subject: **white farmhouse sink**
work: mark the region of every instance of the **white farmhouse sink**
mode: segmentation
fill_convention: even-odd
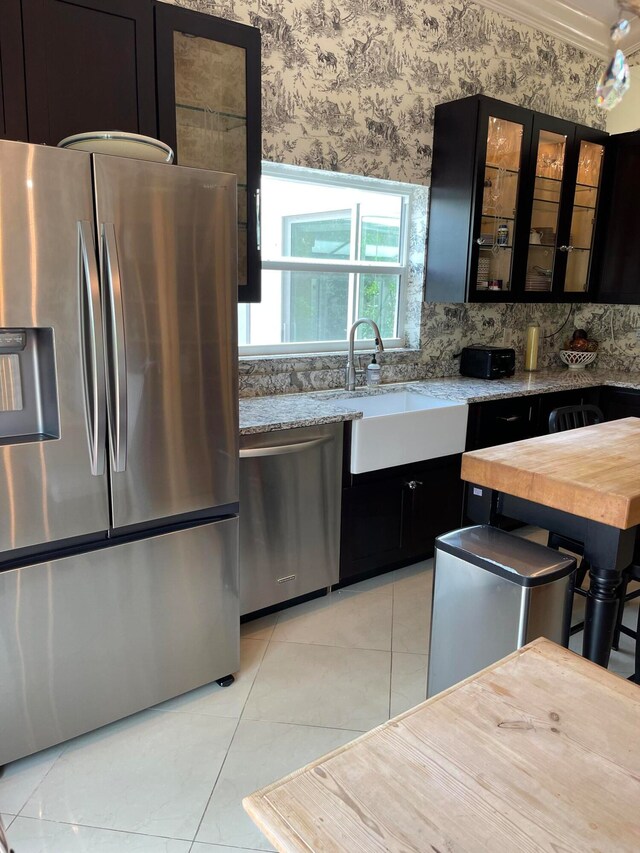
[[[403,391],[337,401],[334,406],[350,411],[363,410],[363,419],[352,421],[352,435],[350,469],[352,473],[357,474],[463,452],[465,448],[468,408],[467,404],[439,399],[408,391]]]

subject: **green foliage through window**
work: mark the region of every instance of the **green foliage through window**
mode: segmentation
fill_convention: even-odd
[[[271,164],[263,175],[262,196],[262,302],[239,311],[239,338],[242,346],[295,351],[295,343],[303,344],[300,351],[311,351],[314,343],[336,343],[338,348],[343,348],[353,322],[362,316],[376,320],[384,339],[398,343],[402,340],[400,309],[407,268],[404,225],[410,213],[406,188],[396,190],[387,183],[348,175],[331,176],[311,174],[311,170],[301,169],[299,179],[291,176],[291,167],[283,167],[285,177],[277,174],[279,167]],[[357,328],[357,340],[370,342],[372,334],[369,325]]]

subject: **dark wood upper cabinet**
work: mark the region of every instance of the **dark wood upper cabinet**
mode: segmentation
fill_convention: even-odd
[[[434,149],[425,298],[429,301],[567,301],[588,299],[591,290],[595,224],[599,206],[605,133],[479,95],[435,107]]]
[[[154,61],[153,10],[149,0],[22,0],[28,127],[28,141],[54,145],[67,136],[81,132],[99,130],[119,130],[157,136]]]
[[[27,127],[22,24],[21,0],[2,0],[0,20],[0,137],[24,141],[28,140]]]
[[[598,257],[597,261],[599,282],[598,297],[601,302],[613,303],[640,304],[640,211],[637,204],[640,193],[640,130],[628,133],[611,136],[607,142],[605,165],[603,213],[597,232]]]
[[[157,2],[155,6],[157,82],[159,137],[173,147],[179,164],[235,173],[238,180],[238,265],[239,301],[244,302],[260,302],[259,193],[261,158],[260,31],[255,28]]]
[[[259,190],[261,167],[261,102],[260,33],[258,29],[152,0],[0,0],[0,137],[56,146],[65,137],[83,132],[119,130],[157,137],[172,147],[178,164],[234,173],[238,179],[238,257],[239,301],[260,302]]]

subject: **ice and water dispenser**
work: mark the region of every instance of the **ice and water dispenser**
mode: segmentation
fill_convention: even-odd
[[[59,427],[53,330],[49,328],[0,328],[0,446],[25,442],[59,438]]]

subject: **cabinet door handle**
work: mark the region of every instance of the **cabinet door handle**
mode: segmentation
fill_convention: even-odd
[[[256,247],[259,252],[261,249],[261,222],[260,199],[260,189],[256,189],[255,194],[256,225]]]
[[[480,246],[485,245],[486,242],[484,238],[480,237],[476,239],[476,243]]]
[[[498,416],[497,419],[498,420],[510,423],[516,422],[522,419],[522,415],[514,415],[510,416]]]
[[[559,251],[567,253],[567,252],[571,252],[574,251],[574,246],[570,245],[564,245],[559,247]]]
[[[419,487],[423,485],[423,481],[414,480],[410,480],[405,483],[405,485],[411,490],[415,490]]]

